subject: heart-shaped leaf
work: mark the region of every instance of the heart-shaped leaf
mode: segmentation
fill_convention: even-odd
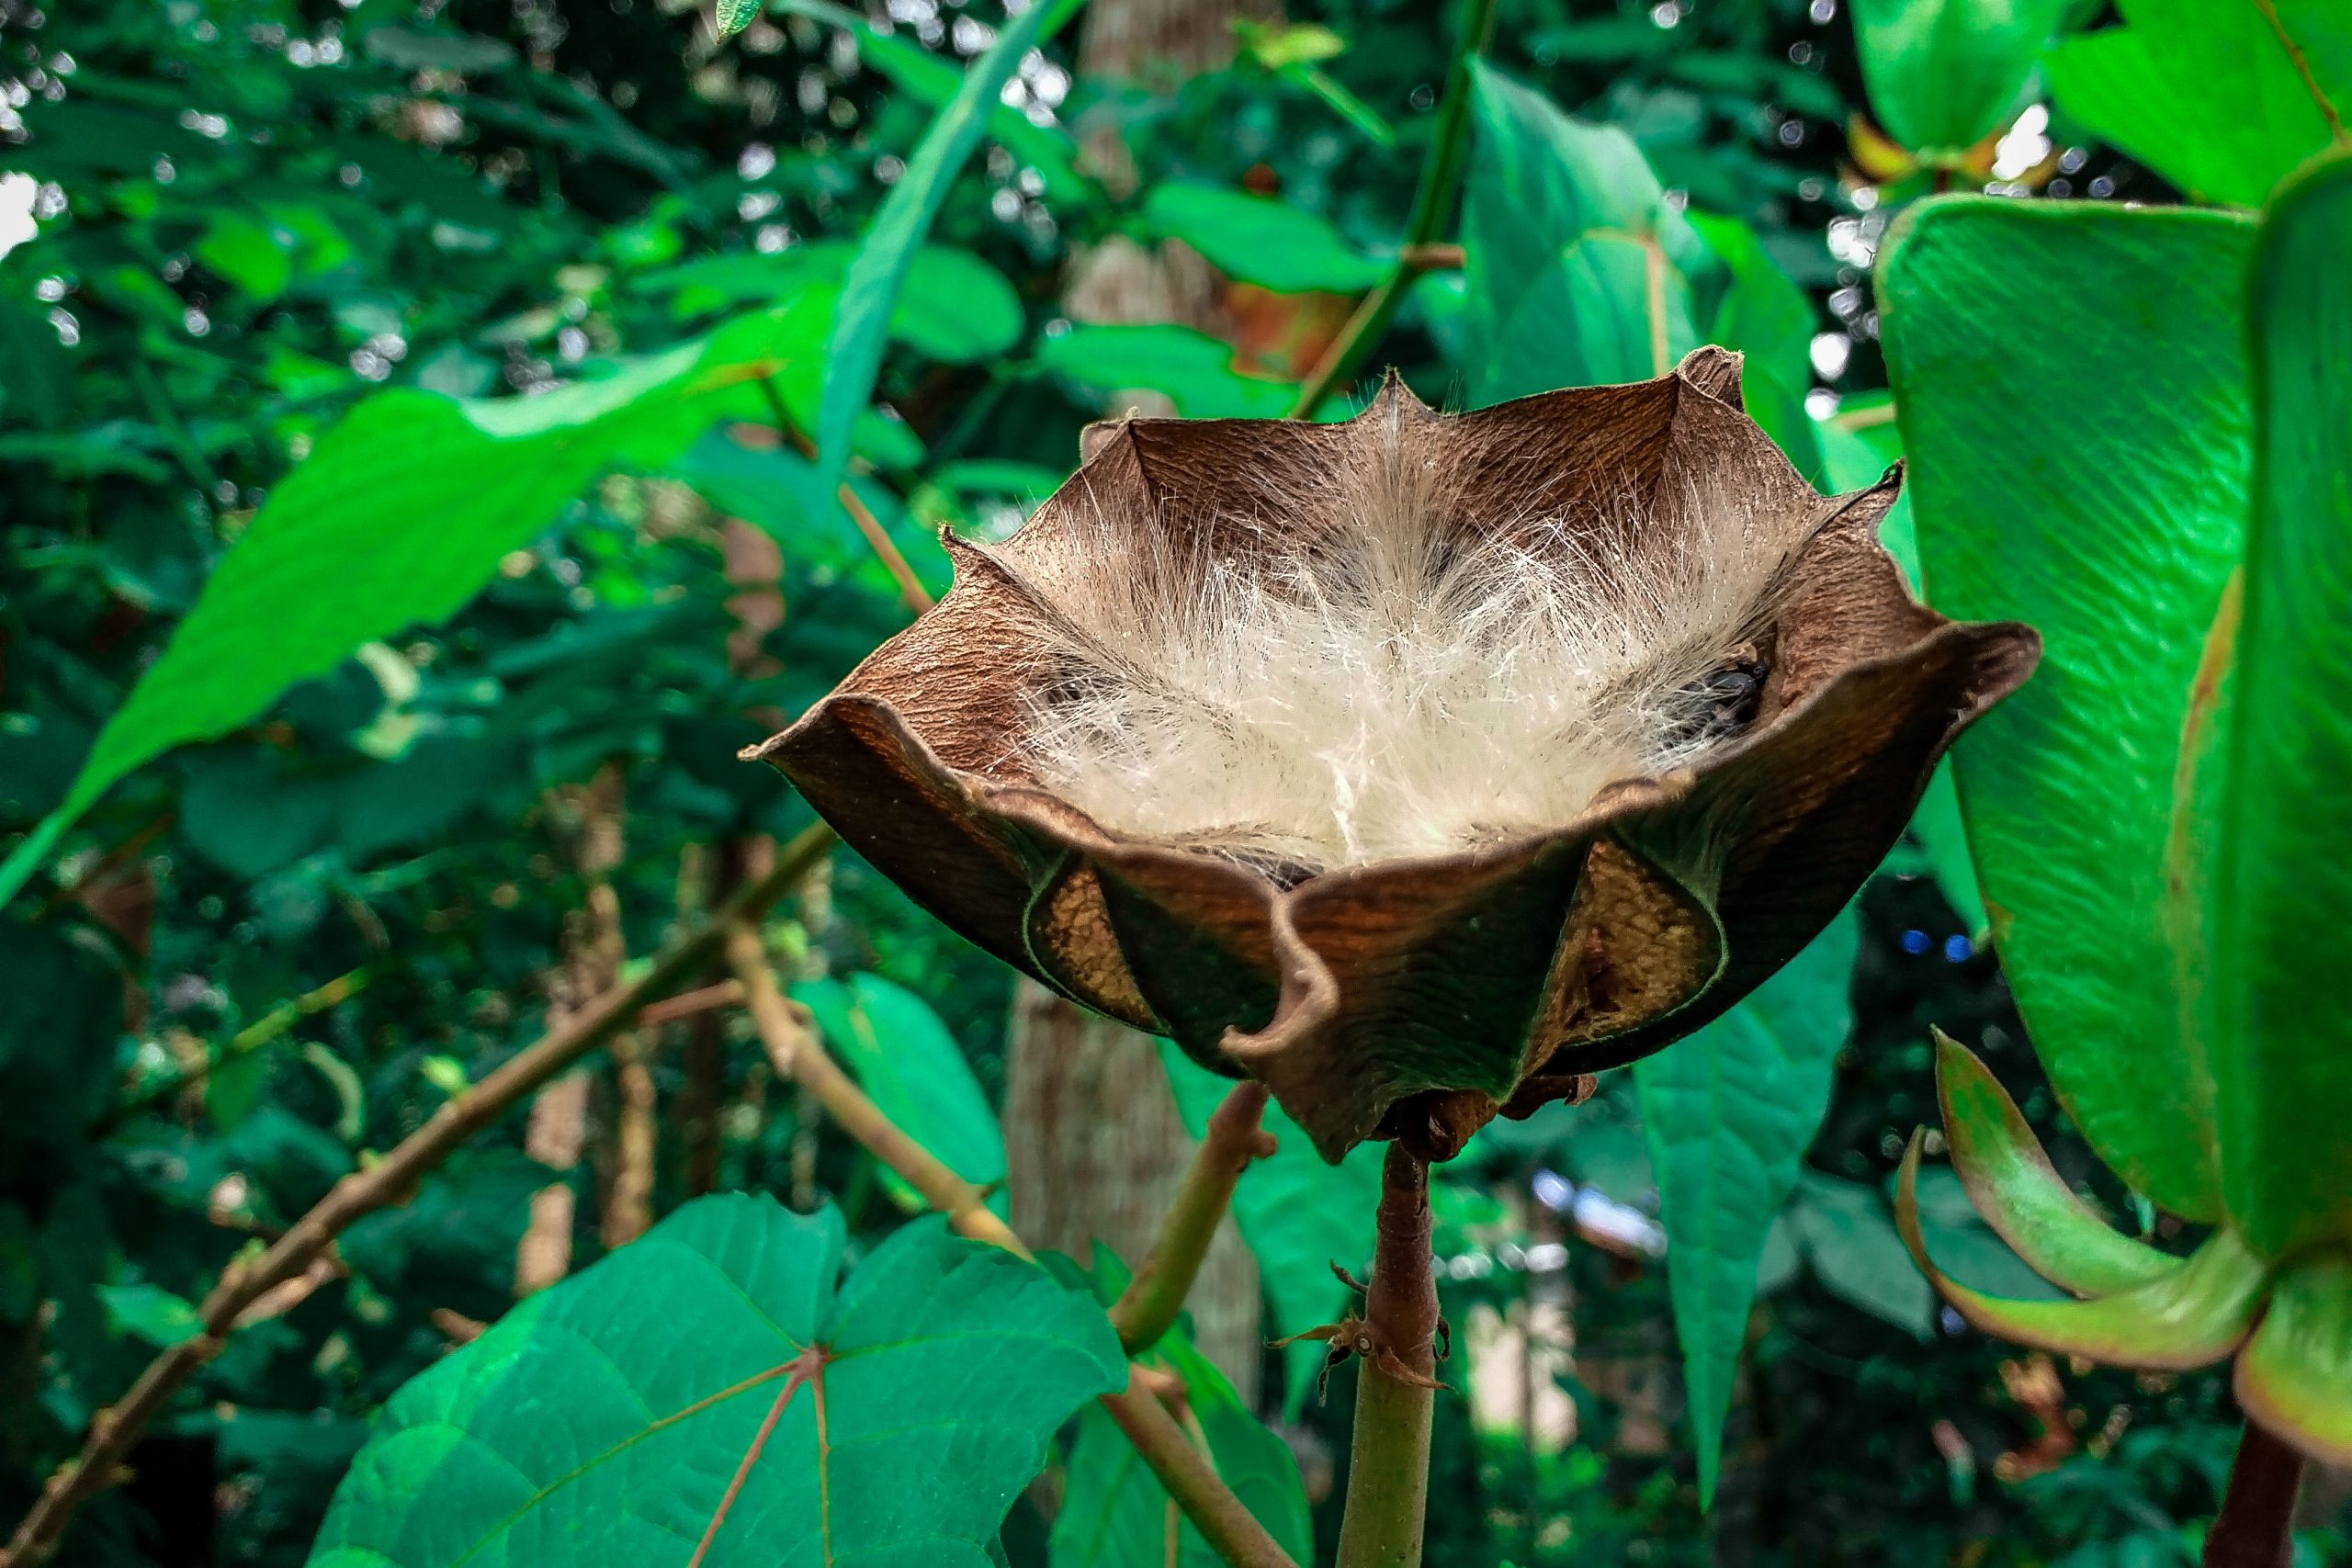
[[[483,1336],[396,1393],[338,1493],[311,1559],[313,1568],[525,1564],[539,1568],[654,1562],[723,1565],[847,1561],[901,1568],[985,1567],[1011,1500],[1043,1464],[1049,1435],[1089,1398],[1124,1385],[1127,1372],[1115,1336],[1097,1303],[1009,1253],[950,1236],[938,1220],[918,1221],[890,1236],[836,1290],[846,1235],[837,1212],[797,1216],[763,1196],[738,1195],[693,1202],[628,1247],[519,1306]]]

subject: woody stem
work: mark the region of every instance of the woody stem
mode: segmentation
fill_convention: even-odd
[[[1427,1384],[1435,1375],[1434,1344],[1439,1320],[1426,1163],[1396,1143],[1386,1151],[1377,1217],[1374,1261],[1364,1309],[1364,1329],[1376,1352],[1361,1359],[1346,1504],[1337,1558],[1339,1568],[1413,1568],[1421,1562],[1434,1389],[1401,1380],[1382,1365],[1389,1358]]]
[[[2299,1451],[2251,1419],[2245,1423],[2219,1515],[2207,1536],[2201,1557],[2203,1568],[2285,1568],[2291,1556],[2290,1532],[2294,1507],[2305,1461]]]
[[[1333,391],[1347,387],[1379,344],[1411,284],[1423,269],[1458,264],[1437,245],[1444,232],[1468,157],[1471,63],[1485,49],[1493,28],[1498,0],[1464,0],[1464,16],[1394,272],[1366,296],[1307,378],[1290,413],[1294,419],[1312,419]]]

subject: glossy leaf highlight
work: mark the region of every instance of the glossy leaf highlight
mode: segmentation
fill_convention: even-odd
[[[2204,634],[2238,554],[2251,454],[2240,301],[2252,225],[2222,214],[1962,199],[1928,203],[1901,226],[1879,277],[1882,313],[1929,600],[1947,615],[2024,620],[2041,633],[2045,653],[2038,675],[1959,742],[1952,754],[1974,860],[2003,962],[2031,1037],[2064,1104],[2103,1159],[2135,1189],[2173,1213],[2211,1221],[2221,1212],[2208,1071],[2184,1030],[2164,910],[2175,757]],[[2031,355],[1988,323],[2046,319],[2075,322],[2064,357]]]

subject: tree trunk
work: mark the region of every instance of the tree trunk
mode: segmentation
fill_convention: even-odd
[[[1018,984],[1010,1021],[1003,1119],[1013,1225],[1032,1245],[1085,1257],[1098,1239],[1139,1266],[1193,1151],[1150,1038],[1086,1012],[1024,977]],[[1123,79],[1165,88],[1232,59],[1235,18],[1279,15],[1269,0],[1094,0],[1086,12],[1077,65],[1082,77]],[[1113,241],[1075,264],[1066,299],[1075,318],[1096,321],[1175,321],[1213,330],[1216,312],[1214,280],[1197,255],[1155,254],[1130,242]],[[1254,1261],[1228,1219],[1204,1262],[1188,1303],[1200,1349],[1230,1378],[1245,1402],[1255,1405],[1261,1356],[1260,1283]],[[1136,174],[1113,132],[1089,141],[1087,154],[1106,185],[1132,191]],[[1166,413],[1137,397],[1121,396],[1107,412]]]

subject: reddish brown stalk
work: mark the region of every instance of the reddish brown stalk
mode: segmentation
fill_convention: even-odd
[[[1411,1568],[1421,1562],[1435,1378],[1435,1345],[1439,1325],[1426,1164],[1405,1148],[1393,1143],[1387,1150],[1376,1224],[1375,1255],[1362,1325],[1371,1351],[1360,1359],[1358,1393],[1345,1511],[1337,1557],[1340,1568]]]
[[[2295,1505],[2305,1465],[2303,1454],[2251,1419],[2245,1423],[2219,1515],[2207,1535],[2201,1557],[2202,1568],[2286,1568],[2292,1556],[2291,1528]]]

